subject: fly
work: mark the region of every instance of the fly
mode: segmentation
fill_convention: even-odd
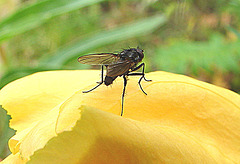
[[[122,102],[121,117],[123,114],[123,108],[125,91],[127,83],[127,77],[130,76],[141,76],[138,82],[140,88],[142,92],[146,95],[148,94],[142,89],[141,82],[143,78],[146,81],[153,81],[151,80],[147,80],[145,77],[145,73],[144,71],[145,67],[145,63],[141,63],[139,66],[138,63],[140,63],[144,57],[143,50],[138,47],[137,48],[133,48],[125,49],[121,52],[116,54],[114,53],[107,53],[91,54],[82,56],[78,58],[78,62],[85,64],[96,65],[101,65],[101,80],[96,86],[91,89],[87,91],[83,91],[83,93],[87,93],[92,91],[104,83],[107,86],[113,83],[113,82],[118,76],[122,76],[124,80],[124,84],[122,96]],[[106,68],[106,75],[104,79],[103,75],[104,65]],[[142,72],[132,72],[141,68],[142,66]]]

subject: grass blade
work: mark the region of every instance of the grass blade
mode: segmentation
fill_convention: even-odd
[[[21,33],[25,32],[34,28],[37,27],[51,18],[61,14],[69,12],[77,9],[97,3],[104,0],[44,0],[19,10],[7,18],[0,22],[0,42],[1,42],[14,36]]]

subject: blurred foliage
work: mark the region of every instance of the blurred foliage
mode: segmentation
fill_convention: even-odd
[[[225,43],[223,36],[217,35],[211,36],[209,41],[205,42],[200,41],[198,42],[187,42],[189,41],[181,42],[177,42],[167,46],[159,48],[156,53],[161,54],[161,56],[156,56],[155,60],[153,60],[156,64],[156,66],[166,71],[185,74],[184,73],[199,75],[203,69],[204,70],[212,74],[217,70],[218,70],[224,73],[230,72],[237,73],[240,71],[239,63],[238,59],[240,58],[240,41],[234,42],[229,42]]]
[[[10,116],[6,114],[6,112],[0,105],[0,159],[3,159],[6,155],[10,154],[10,152],[6,143],[7,143],[9,139],[13,134],[14,136],[15,131],[11,129],[10,129],[8,125],[9,123]]]
[[[239,76],[231,76],[234,75],[239,75],[240,71],[240,59],[240,40],[235,42],[226,42],[223,37],[224,36],[214,34],[210,37],[209,41],[203,42],[204,41],[192,42],[187,41],[181,42],[177,42],[169,44],[160,48],[156,49],[156,54],[160,54],[155,56],[154,57],[154,63],[156,68],[166,71],[177,73],[192,75],[196,77],[201,77],[201,75],[205,75],[205,78],[201,80],[212,82],[214,78],[222,78],[217,84],[226,86],[231,83],[233,89],[239,90]],[[229,80],[224,82],[223,80]],[[225,82],[229,82],[226,85]]]
[[[97,67],[79,64],[76,59],[80,56],[88,53],[101,52],[114,52],[119,51],[123,48],[134,47],[139,46],[145,50],[145,58],[144,60],[147,64],[147,71],[161,70],[184,74],[230,89],[236,92],[240,93],[240,48],[239,44],[240,34],[240,0],[211,0],[207,1],[199,0],[160,0],[115,0],[111,1],[103,0],[0,0],[0,40],[0,88],[12,81],[21,77],[40,71],[62,69],[74,69],[97,68]],[[14,133],[7,128],[9,118],[2,108],[0,111],[0,158],[6,157],[7,153],[6,142],[9,135]]]
[[[40,25],[49,19],[50,19],[58,15],[84,7],[102,1],[100,0],[91,0],[85,1],[67,0],[69,1],[63,0],[46,0],[44,1],[40,1],[24,8],[20,9],[10,16],[0,22],[0,42],[18,34],[22,33],[36,27]]]

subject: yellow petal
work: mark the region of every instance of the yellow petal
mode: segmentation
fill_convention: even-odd
[[[225,156],[216,146],[215,148],[214,142],[207,140],[203,142],[199,141],[199,136],[190,134],[183,130],[176,127],[158,125],[154,125],[117,116],[106,112],[83,106],[79,108],[82,114],[81,118],[77,123],[75,127],[70,131],[62,133],[50,140],[44,148],[36,151],[29,162],[34,164],[41,163],[105,163],[174,163],[178,162],[185,163],[228,163],[233,161]]]
[[[57,135],[56,132],[57,132],[56,128],[58,128],[58,131],[63,132],[61,131],[71,130],[71,128],[75,125],[76,121],[80,118],[80,114],[78,109],[80,104],[79,105],[79,100],[75,99],[73,101],[71,97],[62,104],[60,104],[51,110],[43,117],[38,121],[35,121],[34,124],[31,124],[31,127],[27,128],[28,129],[23,130],[11,138],[9,142],[9,147],[13,154],[20,153],[22,159],[27,160],[28,160],[31,155],[37,150],[43,148],[49,140],[50,139]],[[83,93],[79,92],[74,95],[80,95]],[[70,106],[69,107],[69,102],[71,102]],[[58,124],[61,123],[60,127]],[[60,110],[63,108],[65,110]],[[59,112],[59,111],[63,111],[64,112]],[[65,119],[60,119],[63,118]]]
[[[155,72],[146,74],[146,78],[154,80],[151,82],[146,82],[142,81],[143,88],[148,94],[146,97],[137,86],[137,78],[130,77],[128,83],[126,97],[125,95],[124,117],[157,125],[170,126],[184,131],[190,135],[197,135],[196,139],[200,142],[206,142],[215,147],[227,158],[231,159],[234,161],[240,161],[240,153],[239,149],[240,145],[240,97],[238,94],[226,89],[193,79],[186,76],[173,74],[164,72]],[[121,109],[121,90],[120,90],[122,83],[120,85],[118,81],[110,88],[105,88],[101,87],[94,91],[84,95],[81,103],[87,105],[103,110],[119,114]]]
[[[29,132],[32,128],[33,127],[28,127],[30,128],[27,128],[16,134],[12,137],[11,138],[8,143],[10,150],[14,155],[19,152],[19,148],[21,143],[21,141]]]
[[[2,105],[4,109],[7,109],[8,113],[12,118],[10,121],[10,126],[18,132],[26,128],[31,124],[45,116],[46,113],[59,104],[63,101],[70,97],[75,92],[82,89],[89,85],[89,81],[95,82],[100,79],[99,71],[50,71],[48,72],[44,72],[36,73],[32,75],[24,77],[9,84],[3,88],[0,92],[0,105]]]
[[[146,78],[154,80],[150,82],[142,81],[143,88],[148,94],[147,96],[142,93],[137,84],[138,77],[129,77],[124,106],[124,117],[133,119],[131,120],[125,119],[119,116],[121,108],[122,79],[118,78],[111,87],[101,86],[95,90],[89,93],[82,94],[80,90],[87,90],[96,85],[95,83],[96,79],[83,85],[79,88],[76,81],[72,81],[72,94],[70,94],[58,102],[56,101],[54,106],[44,111],[36,105],[41,104],[43,109],[45,104],[41,102],[32,103],[32,108],[36,107],[40,112],[39,116],[35,116],[36,112],[34,113],[30,112],[30,115],[38,119],[38,121],[33,121],[25,127],[31,127],[24,137],[19,137],[20,143],[14,143],[16,152],[21,152],[22,158],[28,159],[36,150],[43,151],[54,140],[59,143],[58,138],[63,142],[59,149],[66,147],[65,151],[67,159],[72,158],[72,154],[71,149],[80,153],[78,160],[82,162],[89,161],[111,160],[104,156],[109,156],[118,159],[115,154],[119,153],[121,158],[127,157],[130,161],[142,157],[141,161],[145,159],[153,160],[150,156],[161,162],[170,162],[182,160],[189,163],[194,163],[197,158],[200,161],[211,163],[215,161],[220,163],[239,162],[240,160],[239,148],[240,144],[240,132],[239,128],[240,122],[240,96],[231,91],[189,78],[185,76],[161,72],[154,72],[146,75]],[[47,156],[40,158],[44,159],[59,151],[58,146],[53,144],[47,151]],[[6,109],[6,104],[12,104],[11,96],[12,92],[9,96],[5,90],[5,95],[9,98],[2,101],[2,90],[0,93],[0,102],[6,103],[4,107]],[[82,74],[82,71],[63,71],[66,77],[72,77]],[[52,76],[47,76],[49,81],[57,83],[61,76],[53,76],[57,72],[52,72]],[[94,109],[81,107],[84,104],[90,106],[116,114],[115,116],[111,114]],[[44,81],[45,76],[40,74],[35,75],[39,81]],[[76,138],[67,137],[61,138],[65,133],[75,135]],[[77,146],[82,143],[84,150],[75,149],[75,141]],[[100,73],[96,72],[92,72],[88,78],[95,77]],[[108,132],[110,136],[110,140],[103,138],[109,135],[101,132]],[[119,137],[117,131],[128,135]],[[24,104],[31,102],[26,98]],[[75,132],[75,127],[79,133],[79,137]],[[71,95],[78,90],[80,91],[71,97]],[[144,154],[138,149],[145,149]],[[62,133],[57,137],[55,132]],[[93,156],[102,157],[102,159],[97,159]],[[30,100],[34,93],[30,92]],[[69,92],[61,91],[62,95]],[[75,125],[77,119],[80,125]],[[113,152],[108,152],[110,146]],[[161,151],[161,158],[157,153]],[[61,90],[60,86],[55,90]],[[46,86],[45,90],[47,93],[47,87],[52,87]],[[54,91],[53,97],[57,95]],[[114,140],[115,137],[121,141]],[[128,141],[127,137],[133,139]],[[113,122],[119,119],[122,121]],[[80,107],[82,111],[77,111]],[[20,97],[15,96],[21,101]],[[149,151],[151,155],[147,156]],[[51,142],[47,142],[52,138]],[[96,141],[100,138],[100,142]],[[128,144],[131,145],[129,149]]]

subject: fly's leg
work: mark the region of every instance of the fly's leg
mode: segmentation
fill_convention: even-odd
[[[139,80],[138,83],[141,90],[146,96],[147,94],[143,89],[141,85],[141,82],[144,77],[144,74],[140,73],[130,73],[132,74],[128,74],[128,76],[137,76],[142,75]],[[144,80],[147,81],[152,81],[150,80]]]
[[[144,79],[144,80],[150,82],[148,81],[153,81],[151,80],[147,80],[145,77],[145,63],[143,63],[138,66],[132,69],[131,72],[135,71],[141,68],[142,67],[143,67],[142,72],[143,73],[131,73],[128,75],[134,75],[132,74],[138,75],[142,75]]]
[[[102,84],[103,84],[103,67],[104,67],[102,64],[101,69],[101,81],[96,83],[98,83],[98,85],[91,89],[87,91],[82,91],[82,93],[87,93],[92,91],[98,87]]]
[[[123,109],[124,101],[125,91],[127,83],[127,80],[125,75],[123,75],[124,83],[123,91],[122,96],[122,103],[121,116],[123,115],[123,111],[124,107]]]
[[[140,88],[142,92],[146,95],[148,94],[143,90],[143,89],[141,85],[141,83],[142,79],[143,79],[148,82],[152,81],[153,80],[149,80],[145,78],[145,73],[144,72],[145,68],[145,64],[143,63],[141,64],[135,68],[131,70],[134,71],[140,69],[142,67],[143,67],[142,72],[143,73],[137,73],[139,72],[135,73],[128,73],[127,76],[139,76],[140,75],[141,76],[138,82]]]

